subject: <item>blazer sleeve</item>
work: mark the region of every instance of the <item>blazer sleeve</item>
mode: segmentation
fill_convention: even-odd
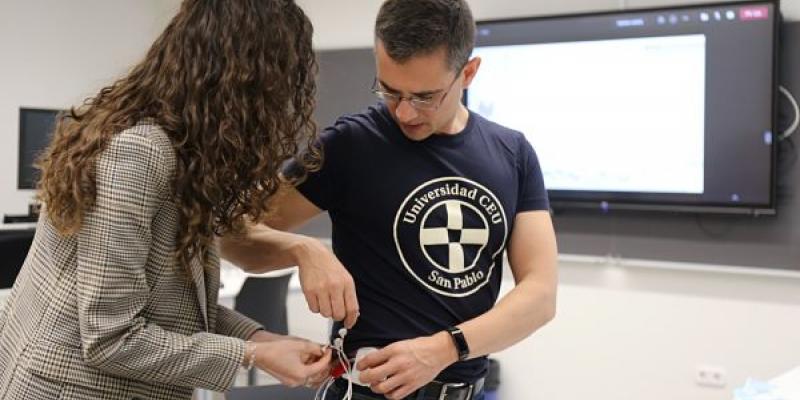
[[[175,167],[166,161],[164,146],[147,136],[126,131],[115,136],[98,160],[96,167],[96,201],[93,209],[85,214],[82,227],[78,234],[77,295],[83,359],[88,365],[113,375],[136,380],[223,391],[232,385],[244,354],[244,343],[241,339],[203,332],[189,336],[165,330],[141,316],[149,298],[149,287],[146,280],[145,267],[152,241],[151,222],[158,208],[170,196],[171,174]]]
[[[3,328],[4,327],[7,314],[6,308],[8,307],[7,305],[9,302],[8,297],[5,301],[1,302],[0,303],[0,332],[2,332]]]
[[[216,332],[222,335],[236,337],[245,340],[249,339],[252,334],[259,330],[265,329],[261,324],[238,312],[230,309],[224,306],[217,305],[217,315]]]

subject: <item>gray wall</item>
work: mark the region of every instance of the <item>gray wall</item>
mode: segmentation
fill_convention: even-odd
[[[796,194],[796,183],[800,177],[800,165],[796,164],[797,152],[783,144],[780,154],[778,174],[778,215],[757,217],[695,214],[628,212],[603,215],[589,212],[560,212],[554,218],[561,253],[671,261],[779,269],[800,271],[800,199]],[[374,75],[374,60],[370,49],[319,51],[320,69],[317,121],[323,127],[332,123],[341,114],[356,112],[373,103],[374,99],[369,91]],[[800,23],[789,23],[784,25],[780,83],[796,95],[800,95],[800,57],[797,47],[800,42]],[[304,232],[322,236],[330,236],[330,227],[326,216],[320,216],[304,228]],[[791,118],[790,111],[781,105],[788,117],[779,119],[780,126],[785,127]]]

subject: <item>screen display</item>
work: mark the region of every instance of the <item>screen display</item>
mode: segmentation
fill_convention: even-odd
[[[56,122],[56,117],[60,111],[56,110],[21,108],[19,124],[20,129],[19,148],[18,183],[18,189],[34,189],[38,180],[38,171],[34,166],[34,164],[40,154],[49,144]]]
[[[524,133],[537,152],[553,207],[580,207],[654,209],[748,213],[769,213],[773,211],[775,62],[777,9],[774,2],[739,3],[513,20],[479,22],[475,56],[482,58],[481,66],[467,93],[467,107],[492,120]]]

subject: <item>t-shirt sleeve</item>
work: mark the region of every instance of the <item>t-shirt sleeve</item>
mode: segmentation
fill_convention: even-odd
[[[342,196],[346,191],[347,159],[346,155],[347,147],[344,141],[346,133],[342,129],[342,125],[326,128],[320,135],[316,145],[321,148],[323,160],[320,170],[308,172],[305,178],[296,187],[301,194],[322,210],[333,210],[340,204]],[[302,174],[303,170],[296,160],[292,160],[284,170],[284,174],[290,178]]]
[[[517,208],[518,212],[541,210],[549,210],[549,202],[540,165],[536,154],[532,146],[524,136],[520,134],[519,138],[521,151],[518,164],[520,180],[520,193]]]

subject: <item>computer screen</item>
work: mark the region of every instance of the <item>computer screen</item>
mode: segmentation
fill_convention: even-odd
[[[475,55],[482,59],[480,70],[467,93],[467,107],[494,121],[523,132],[536,150],[553,206],[607,209],[640,209],[770,214],[774,212],[775,116],[777,24],[779,20],[777,2],[771,1],[708,4],[694,6],[479,22]]]
[[[41,153],[48,145],[52,136],[56,121],[56,117],[61,110],[26,108],[20,108],[19,115],[19,152],[18,175],[18,189],[34,189],[38,180],[38,171],[34,166],[35,161]]]

